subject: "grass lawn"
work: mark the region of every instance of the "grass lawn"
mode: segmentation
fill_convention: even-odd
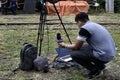
[[[86,76],[87,72],[87,70],[81,67],[81,65],[79,69],[73,68],[62,70],[51,69],[49,73],[45,73],[33,71],[27,72],[19,70],[15,75],[9,75],[11,74],[11,70],[15,69],[18,65],[20,61],[19,57],[20,51],[24,43],[28,42],[36,46],[37,38],[37,31],[38,25],[15,25],[11,26],[7,25],[0,25],[0,80],[4,79],[5,80],[9,80],[7,79],[14,80],[86,80],[88,79],[83,76]],[[107,66],[107,70],[105,70],[104,75],[103,75],[93,80],[118,80],[120,79],[119,74],[120,76],[120,25],[105,25],[105,26],[110,32],[116,44],[117,51],[116,55],[112,61],[110,63],[106,64]],[[46,25],[45,27],[43,43],[42,48],[42,54],[40,55],[47,57],[47,59],[48,57],[50,64],[56,55],[56,53],[54,49],[58,46],[57,45],[55,41],[56,33],[60,32],[65,42],[69,42],[64,31],[65,30],[53,30],[54,27],[57,27],[62,28],[60,24],[58,25]],[[13,15],[2,16],[0,15],[1,16],[0,21],[0,23],[9,22],[15,23],[24,22],[31,22],[29,23],[35,22],[39,22],[39,14],[29,15],[25,14],[25,15],[20,14],[22,15],[11,16]],[[116,22],[120,23],[120,14],[104,14],[106,13],[102,14],[90,15],[90,19],[95,22],[108,22],[113,23],[111,22]],[[74,40],[76,37],[78,30],[67,30],[68,33],[72,42],[74,42]],[[74,22],[74,16],[63,16],[62,18],[64,22]],[[72,28],[77,27],[76,25],[65,25],[66,28]],[[48,19],[52,19],[57,17],[56,16],[48,16]]]

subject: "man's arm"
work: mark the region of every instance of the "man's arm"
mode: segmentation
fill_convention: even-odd
[[[57,44],[61,47],[63,47],[68,48],[74,50],[79,50],[82,46],[84,42],[84,41],[77,40],[75,43],[76,44],[66,44],[63,42]]]
[[[77,38],[77,42],[76,40],[75,44],[65,44],[64,42],[60,43],[57,44],[61,47],[63,47],[75,50],[79,50],[82,46],[84,42],[85,40],[86,42],[86,39],[91,37],[91,35],[86,29],[82,28],[81,28],[79,32],[79,34]]]
[[[17,1],[16,0],[16,4],[17,8],[20,8]]]

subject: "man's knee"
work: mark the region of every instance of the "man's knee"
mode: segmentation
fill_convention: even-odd
[[[71,53],[71,57],[74,59],[76,55],[73,53]]]
[[[74,59],[80,59],[82,57],[81,53],[77,53],[73,52],[72,54],[71,52],[71,57]]]

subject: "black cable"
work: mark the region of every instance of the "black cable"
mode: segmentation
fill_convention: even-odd
[[[50,41],[49,34],[49,29],[47,25],[47,36],[48,40],[47,38],[48,42],[48,51],[49,53],[49,47],[50,49],[49,42],[50,44],[49,39]],[[48,53],[46,54],[48,55]]]

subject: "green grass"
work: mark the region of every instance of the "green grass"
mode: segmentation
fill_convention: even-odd
[[[36,46],[37,38],[37,29],[38,25],[34,26],[28,25],[27,26],[23,25],[16,25],[12,26],[0,26],[0,79],[3,78],[7,78],[7,80],[12,70],[19,66],[18,65],[20,61],[19,58],[20,51],[23,46],[23,44],[27,42],[32,44]],[[38,80],[86,80],[88,79],[83,76],[86,76],[87,72],[88,71],[81,67],[79,68],[81,69],[72,68],[65,70],[52,70],[48,73],[44,74],[46,73],[32,71],[28,72],[21,71],[17,71],[17,74],[13,75],[9,77],[10,79],[21,80],[31,80],[29,79]],[[117,54],[120,53],[120,39],[119,35],[120,35],[119,27],[120,25],[108,25],[106,26],[105,26],[110,32],[115,42],[118,49],[116,55],[113,60],[109,63],[107,65],[107,69],[108,69],[104,74],[104,75],[99,77],[93,80],[118,80],[120,74],[119,69],[120,71],[120,55]],[[56,33],[60,32],[62,35],[64,42],[70,43],[69,42],[65,33],[64,30],[52,30],[52,28],[57,27],[61,27],[58,25],[51,25],[53,26],[48,26],[48,29],[50,30],[45,30],[44,33],[44,38],[42,44],[42,54],[40,55],[47,57],[49,60],[49,62],[53,62],[52,61],[56,55],[56,53],[54,49],[57,47],[57,44],[55,40],[56,36]],[[19,14],[20,18],[16,16],[12,18],[13,17],[8,16],[8,19],[6,16],[2,16],[1,20],[0,21],[1,22],[9,21],[9,19],[12,19],[11,23],[12,22],[31,22],[35,20],[37,21],[40,18],[36,17],[39,15],[35,15],[32,17],[29,15],[24,16],[20,15]],[[115,14],[115,18],[116,17],[118,16],[117,20],[116,20],[115,19],[113,15],[109,14],[110,16],[110,17],[106,14],[101,15],[107,17],[106,19],[102,17],[101,16],[96,16],[92,15],[90,16],[92,20],[97,22],[100,21],[100,22],[105,21],[113,21],[110,19],[112,19],[119,22],[119,16],[120,16],[119,14]],[[67,30],[68,33],[72,42],[74,42],[78,33],[78,30]],[[74,20],[74,16],[68,17],[70,16],[65,16],[67,17],[62,17],[64,22],[73,22]],[[72,28],[77,27],[76,25],[65,25],[66,28]],[[17,19],[19,21],[14,21]],[[50,16],[47,17],[50,18]],[[99,21],[98,19],[98,17],[99,17]],[[26,19],[23,19],[24,17]],[[113,29],[116,28],[118,29]],[[20,19],[21,17],[22,19]]]

